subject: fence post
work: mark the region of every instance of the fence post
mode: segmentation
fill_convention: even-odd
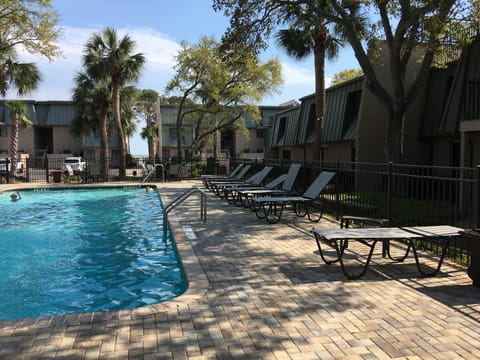
[[[389,161],[388,166],[387,189],[387,217],[389,221],[390,226],[392,226],[392,190],[393,174],[392,176],[393,170],[393,163]]]
[[[9,158],[6,158],[5,167],[5,175],[6,183],[9,184],[10,182],[10,174],[11,168],[10,163],[11,163]]]
[[[339,160],[337,160],[336,163],[336,167],[335,186],[335,197],[336,215],[336,220],[339,220],[340,215],[339,214],[339,179],[338,181],[339,175],[339,168],[340,168],[339,164]]]
[[[45,164],[45,168],[46,182],[48,183],[50,182],[49,175],[49,165],[48,158]]]
[[[474,224],[473,222],[474,228],[478,228],[480,223],[479,219],[480,193],[480,165],[477,165],[475,174],[474,191],[473,202]]]

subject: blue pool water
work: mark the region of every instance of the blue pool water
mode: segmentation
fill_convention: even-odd
[[[32,190],[20,191],[22,199],[14,203],[9,199],[12,192],[0,193],[1,220],[0,230],[0,319],[13,319],[107,310],[133,308],[157,303],[173,298],[184,292],[187,285],[171,235],[163,238],[163,210],[160,197],[157,191],[148,192],[140,188],[101,188],[95,189],[75,189],[36,191]]]

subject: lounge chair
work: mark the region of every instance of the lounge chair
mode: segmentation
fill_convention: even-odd
[[[250,169],[252,165],[244,165],[234,176],[230,178],[231,177],[224,178],[226,177],[220,178],[205,178],[204,181],[205,186],[207,189],[211,189],[214,183],[217,182],[239,181],[240,181]]]
[[[277,223],[281,218],[284,208],[289,204],[293,205],[295,214],[298,216],[303,217],[307,216],[310,221],[317,222],[320,220],[323,214],[323,210],[320,209],[318,217],[314,218],[311,216],[310,207],[313,203],[326,187],[331,180],[336,174],[333,172],[322,171],[302,195],[292,196],[270,196],[253,198],[253,205],[252,207],[258,218],[265,218],[270,223]]]
[[[271,190],[275,189],[283,183],[287,179],[287,174],[282,174],[275,178],[264,186],[252,186],[230,187],[224,188],[224,197],[229,203],[234,204],[238,206],[245,206],[246,197],[241,197],[240,193],[244,194],[248,194],[249,191],[266,190]]]
[[[252,207],[252,199],[255,197],[267,196],[272,195],[297,195],[297,193],[293,193],[292,190],[297,177],[301,167],[301,163],[292,163],[289,168],[289,170],[286,175],[286,178],[279,189],[250,189],[238,190],[236,196],[235,204],[243,204],[244,207]]]
[[[245,164],[239,163],[229,175],[217,175],[211,174],[207,175],[201,175],[201,178],[205,186],[207,187],[207,181],[213,180],[218,179],[216,180],[229,179],[233,179],[242,168]]]
[[[222,198],[226,188],[235,187],[243,187],[260,186],[266,177],[273,168],[273,167],[269,166],[265,166],[264,168],[253,175],[244,181],[231,181],[211,182],[211,190],[218,196]]]

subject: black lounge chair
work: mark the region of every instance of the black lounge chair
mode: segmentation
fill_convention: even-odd
[[[287,176],[286,174],[282,174],[271,181],[264,186],[250,186],[230,187],[224,188],[224,197],[229,203],[234,204],[238,206],[245,206],[244,202],[246,198],[239,195],[240,193],[244,194],[250,191],[263,190],[272,190],[276,188],[282,184],[286,180]]]
[[[230,179],[234,179],[238,172],[243,168],[244,164],[239,163],[229,175],[217,175],[209,174],[201,175],[201,178],[205,186],[208,187],[207,184],[208,181],[212,181]]]
[[[247,187],[256,186],[260,186],[269,173],[274,167],[269,166],[265,166],[264,168],[253,175],[244,181],[226,181],[214,182],[210,183],[211,187],[210,189],[214,192],[214,194],[222,198],[224,189],[232,187],[240,187],[244,186]]]
[[[279,189],[248,189],[242,190],[240,189],[237,191],[235,203],[238,204],[243,204],[244,207],[252,207],[252,198],[257,197],[274,195],[297,195],[297,193],[292,192],[293,187],[301,167],[301,163],[292,163],[289,168],[289,170],[286,175],[286,178]]]
[[[204,183],[206,188],[212,190],[213,185],[217,182],[226,182],[231,181],[229,182],[237,181],[237,182],[241,180],[251,168],[251,165],[244,165],[238,172],[236,175],[231,178],[205,178]]]
[[[252,207],[258,218],[265,218],[270,223],[277,223],[281,218],[284,208],[289,204],[293,205],[295,214],[300,217],[304,217],[307,216],[310,221],[317,222],[320,220],[323,214],[323,209],[320,209],[318,217],[314,218],[312,216],[310,210],[311,205],[323,191],[335,175],[335,173],[333,172],[322,171],[317,177],[303,194],[304,195],[290,196],[289,195],[283,196],[272,196],[254,198]]]

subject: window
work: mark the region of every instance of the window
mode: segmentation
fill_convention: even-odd
[[[307,137],[312,133],[314,132],[315,128],[316,112],[316,108],[314,102],[310,107],[306,133],[305,136]]]
[[[0,129],[0,137],[7,137],[7,129],[2,127]]]
[[[95,158],[95,151],[93,150],[85,150],[85,158],[90,160],[94,160]]]
[[[277,141],[282,141],[285,135],[287,123],[287,117],[283,117],[279,119],[281,120],[280,121],[278,130]]]
[[[282,153],[282,159],[286,160],[290,160],[291,158],[291,151],[289,150],[283,150]]]
[[[118,150],[111,150],[111,156],[112,162],[118,162],[120,159],[120,151]]]
[[[357,119],[360,106],[362,91],[358,90],[359,91],[352,92],[348,94],[346,103],[343,123],[342,130],[342,135],[349,130],[352,125]]]
[[[258,130],[257,128],[256,133],[256,138],[264,138],[264,132],[263,128],[262,130]]]

